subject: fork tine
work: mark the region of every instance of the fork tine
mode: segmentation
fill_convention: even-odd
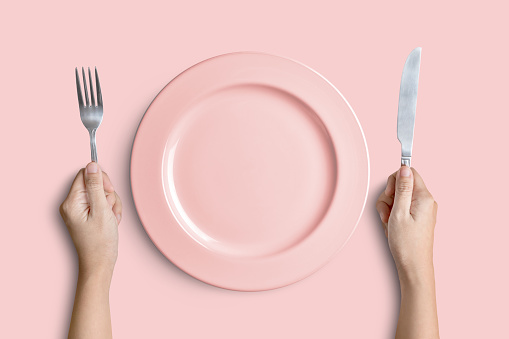
[[[95,103],[94,91],[92,79],[90,68],[89,66],[88,68],[89,82],[90,86],[91,104],[93,106],[97,105]]]
[[[82,107],[84,106],[83,101],[81,86],[79,78],[79,76],[78,71],[76,66],[75,70],[76,78],[76,82],[78,98],[79,106]]]
[[[96,66],[95,68],[96,88],[97,90],[97,105],[100,107],[104,106],[103,105],[101,89],[100,85],[99,78]]]
[[[85,97],[86,103],[87,108],[90,105],[89,100],[87,84],[85,72],[83,67],[82,66],[82,71],[84,86]]]

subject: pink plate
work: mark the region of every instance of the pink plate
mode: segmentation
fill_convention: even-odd
[[[148,108],[139,127],[132,150],[131,169],[132,192],[139,216],[149,236],[163,254],[185,272],[209,284],[228,289],[248,291],[266,290],[281,287],[305,278],[324,265],[347,241],[355,229],[365,204],[369,182],[369,160],[364,136],[353,110],[335,87],[319,74],[302,64],[285,58],[260,53],[242,52],[217,56],[199,63],[177,76],[161,91]]]

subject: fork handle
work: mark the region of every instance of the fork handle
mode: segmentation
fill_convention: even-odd
[[[91,161],[97,163],[97,158],[96,139],[96,129],[90,129],[89,131],[90,139],[91,157]]]

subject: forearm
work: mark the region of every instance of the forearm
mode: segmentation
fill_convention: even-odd
[[[438,320],[436,303],[435,284],[433,265],[431,264],[419,272],[409,273],[400,273],[401,299],[400,311],[396,335],[396,339],[434,339],[439,338]]]
[[[109,303],[109,290],[111,279],[111,272],[98,270],[94,272],[88,272],[80,270],[78,280],[74,305],[69,332],[69,338],[75,339],[90,338],[111,338],[112,334]]]

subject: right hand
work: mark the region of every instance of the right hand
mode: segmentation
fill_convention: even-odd
[[[381,194],[376,204],[388,240],[389,246],[401,279],[419,277],[422,272],[428,272],[433,269],[433,253],[434,231],[438,205],[426,187],[423,180],[416,170],[403,165],[398,171],[389,176],[386,189]]]

